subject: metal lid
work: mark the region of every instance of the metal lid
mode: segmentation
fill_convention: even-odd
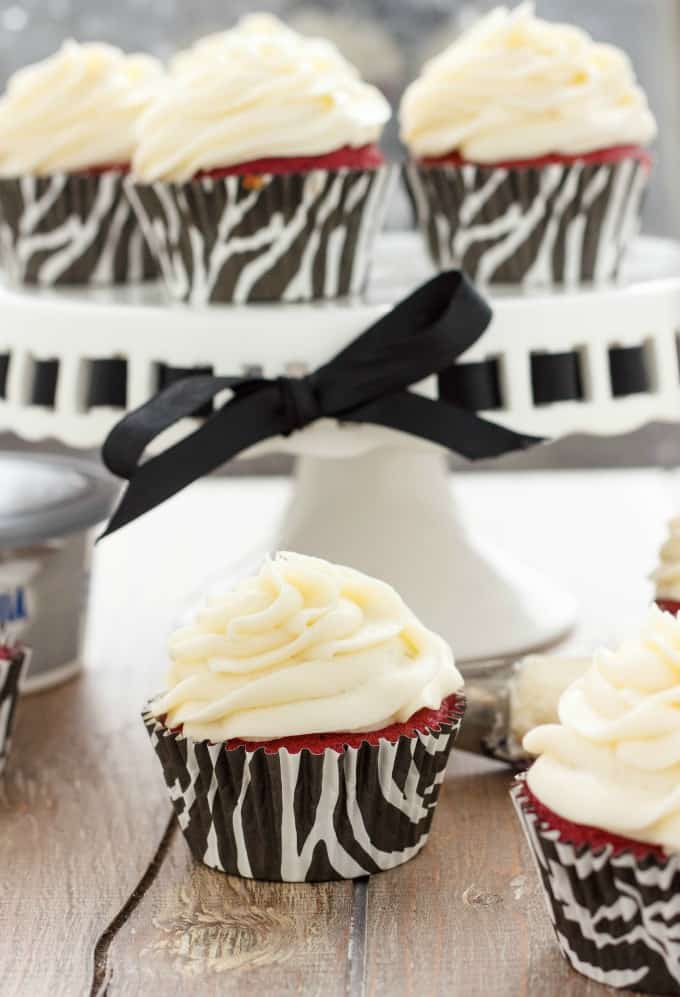
[[[29,546],[37,542],[53,539],[91,527],[109,516],[119,489],[118,482],[94,462],[84,459],[41,454],[0,451],[0,549]]]

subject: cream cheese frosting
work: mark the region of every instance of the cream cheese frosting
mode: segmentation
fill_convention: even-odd
[[[243,581],[232,591],[210,598],[191,624],[173,633],[169,643],[171,663],[167,690],[150,709],[170,727],[182,726],[188,736],[220,742],[232,738],[259,740],[328,732],[366,732],[407,720],[422,707],[438,709],[445,698],[462,688],[463,682],[446,641],[423,626],[389,585],[349,568],[298,554],[280,553],[265,562],[258,576]]]
[[[656,598],[674,601],[680,601],[680,518],[673,518],[669,524],[669,535],[660,550],[659,564],[651,576],[655,586],[655,592]]]
[[[568,657],[559,655],[536,654],[527,656],[518,662],[509,683],[510,730],[518,743],[531,730],[541,724],[556,722],[558,718],[558,706],[561,695],[572,682],[583,675],[591,665],[591,657]]]
[[[22,69],[10,78],[6,91],[0,101],[0,176],[38,175],[77,171],[99,166],[130,163],[135,146],[135,126],[140,115],[158,91],[164,75],[160,62],[144,54],[127,55],[114,47],[100,43],[82,44],[68,40],[51,58]]]
[[[559,705],[559,723],[538,727],[523,739],[527,753],[539,756],[527,774],[529,788],[544,805],[564,819],[676,851],[680,850],[680,619],[653,606],[639,638],[624,643],[615,651],[601,651],[595,656],[591,668],[562,694]]]
[[[548,154],[577,155],[617,146],[648,144],[656,134],[656,123],[627,56],[614,46],[594,42],[584,31],[565,24],[547,22],[535,17],[533,3],[524,3],[513,10],[503,6],[495,9],[443,52],[425,64],[421,74],[405,91],[400,112],[402,139],[417,158],[436,157],[455,152],[471,162],[490,163],[540,157]]]
[[[191,49],[175,58],[169,85],[144,115],[138,130],[139,142],[133,163],[135,174],[145,181],[163,180],[186,181],[199,172],[272,157],[321,155],[348,146],[357,148],[377,142],[390,115],[389,103],[376,88],[362,81],[355,70],[328,41],[301,36],[270,15],[254,15],[241,21],[233,30],[204,39]]]

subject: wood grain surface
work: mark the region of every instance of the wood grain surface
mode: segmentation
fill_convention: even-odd
[[[59,689],[23,699],[8,771],[0,786],[0,990],[5,997],[70,997],[91,992],[95,948],[100,938],[128,900],[152,860],[168,821],[168,801],[158,778],[155,759],[149,756],[146,734],[135,716],[139,684],[134,671],[91,673]]]
[[[397,870],[353,883],[286,885],[254,883],[222,875],[194,863],[171,816],[160,774],[138,715],[143,701],[158,686],[166,631],[190,594],[221,566],[241,557],[279,513],[288,490],[283,482],[210,482],[191,491],[97,550],[87,672],[68,686],[22,700],[10,764],[0,790],[0,991],[4,997],[132,997],[136,995],[306,995],[357,997],[446,994],[450,997],[552,997],[561,993],[583,997],[611,992],[573,973],[559,956],[530,859],[508,800],[509,772],[498,763],[459,751],[453,754],[429,845],[419,857]],[[634,625],[650,593],[645,580],[678,492],[675,475],[649,472],[474,476],[461,482],[462,498],[486,532],[580,593],[582,621],[571,647],[592,646]]]

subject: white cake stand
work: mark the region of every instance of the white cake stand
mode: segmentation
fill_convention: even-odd
[[[9,357],[4,396],[0,401],[0,427],[30,440],[56,438],[73,447],[97,447],[127,408],[134,408],[156,393],[160,367],[207,367],[224,376],[255,372],[270,376],[304,373],[330,358],[430,273],[418,236],[408,234],[385,235],[378,245],[371,291],[363,300],[306,305],[211,306],[200,310],[166,303],[160,286],[118,290],[0,290],[0,356]],[[506,657],[549,644],[564,634],[574,621],[575,600],[550,581],[488,547],[471,524],[462,522],[450,493],[446,455],[436,447],[392,431],[369,426],[349,427],[326,419],[288,438],[261,443],[249,455],[281,450],[298,456],[295,491],[275,545],[346,562],[392,582],[426,622],[450,639],[460,662]],[[550,293],[493,292],[494,322],[462,360],[469,362],[496,359],[501,406],[481,415],[515,429],[552,439],[572,433],[619,434],[653,421],[680,418],[680,371],[676,336],[680,327],[680,245],[646,238],[635,247],[624,280],[617,286]],[[534,396],[531,373],[532,354],[577,353],[583,390],[581,399],[539,405]],[[119,358],[126,360],[127,399],[114,407],[88,407],[88,384],[98,359]],[[610,371],[611,348],[643,348],[648,385],[644,391],[617,398]],[[33,405],[35,373],[46,359],[54,362],[55,395],[51,405]],[[435,379],[417,386],[422,393],[435,394]]]

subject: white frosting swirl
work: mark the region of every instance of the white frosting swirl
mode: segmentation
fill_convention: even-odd
[[[655,584],[656,598],[680,602],[680,518],[675,518],[669,522],[669,536],[662,546],[660,552],[660,563],[651,576]]]
[[[257,740],[327,732],[366,732],[407,720],[422,707],[438,709],[444,699],[463,686],[450,649],[443,639],[423,627],[390,586],[351,569],[306,556],[282,553],[265,563],[259,575],[240,584],[234,591],[210,599],[191,625],[177,631],[170,639],[171,667],[167,692],[151,708],[170,727],[182,725],[188,736],[220,742],[234,737]]]
[[[623,644],[616,652],[604,651],[597,654],[589,671],[566,690],[559,701],[560,724],[540,726],[523,738],[526,751],[539,757],[528,772],[529,789],[551,810],[565,819],[675,851],[680,850],[680,619],[653,607],[639,638]]]
[[[442,53],[424,65],[421,76],[406,89],[401,106],[401,137],[416,157],[435,157],[458,151],[466,160],[483,163],[511,161],[551,154],[576,155],[616,146],[646,144],[654,138],[657,127],[626,55],[611,45],[597,44],[584,32],[574,27],[536,19],[532,3],[524,3],[512,11],[503,6],[494,10]]]
[[[389,103],[376,88],[361,81],[356,71],[329,42],[303,37],[270,16],[258,15],[244,19],[231,31],[202,40],[192,49],[175,58],[171,83],[142,119],[133,170],[142,180],[187,180],[201,171],[272,157],[319,155],[347,146],[358,147],[377,142],[390,115]]]
[[[137,120],[161,85],[163,70],[160,62],[147,55],[126,55],[116,48],[103,44],[80,44],[68,40],[52,57],[23,69],[12,76],[0,104],[0,176],[42,175],[65,171],[70,172],[111,164],[126,164],[131,161],[135,145],[135,127]]]

